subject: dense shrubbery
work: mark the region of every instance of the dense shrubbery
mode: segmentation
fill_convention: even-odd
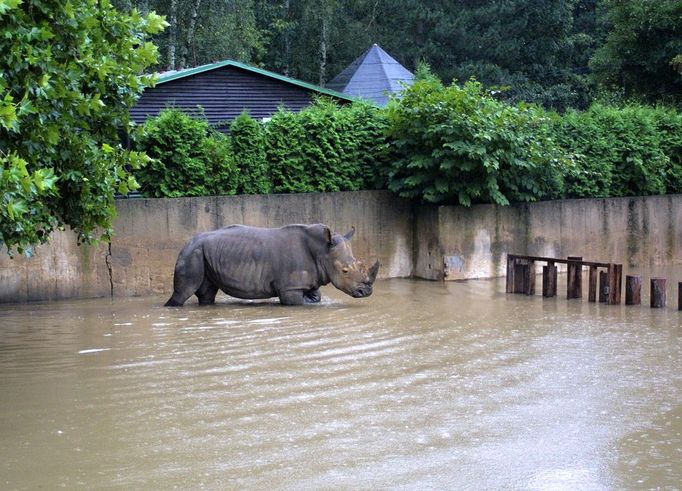
[[[600,105],[595,105],[585,112],[570,112],[556,119],[555,132],[556,138],[562,146],[574,159],[574,165],[568,169],[565,179],[566,187],[564,193],[565,197],[594,197],[648,195],[680,192],[682,188],[682,114],[670,109],[634,105],[618,108]]]
[[[392,101],[388,109],[388,127],[389,139],[396,147],[396,158],[388,168],[389,188],[405,197],[417,197],[427,202],[470,204],[474,202],[490,202],[507,205],[510,201],[530,201],[561,196],[564,154],[552,138],[550,120],[543,111],[527,105],[514,106],[500,102],[489,96],[478,82],[468,82],[463,87],[453,84],[447,87],[433,77],[428,77],[417,82],[404,92],[402,99]]]
[[[324,99],[299,114],[280,109],[267,124],[259,122],[244,113],[231,124],[229,137],[215,132],[206,123],[169,109],[145,125],[137,144],[156,160],[137,174],[147,196],[192,196],[204,194],[277,193],[354,190],[386,187],[401,195],[435,203],[468,205],[481,202],[504,203],[568,197],[598,197],[682,193],[682,114],[672,109],[632,105],[619,108],[596,104],[587,111],[558,114],[525,104],[511,105],[494,99],[477,82],[447,86],[431,76],[424,76],[384,110],[363,103],[340,107]]]
[[[298,114],[280,110],[266,126],[265,146],[268,165],[270,169],[274,192],[282,193],[293,192],[358,190],[373,187],[375,174],[384,157],[386,121],[372,105],[360,104],[341,108],[331,102],[323,100]]]
[[[54,229],[68,227],[78,234],[79,242],[91,242],[111,236],[115,214],[114,195],[116,191],[126,193],[138,185],[127,169],[139,167],[147,161],[146,156],[122,148],[119,134],[129,126],[129,108],[154,78],[142,74],[157,62],[157,49],[146,38],[160,32],[167,23],[153,12],[143,16],[137,11],[125,14],[114,9],[110,3],[87,0],[0,0],[0,244],[11,253],[28,251],[30,247],[46,241]]]
[[[145,123],[136,138],[137,147],[155,160],[136,174],[146,196],[162,197],[193,196],[215,194],[243,194],[357,190],[380,186],[381,182],[376,173],[386,156],[385,132],[386,120],[373,106],[362,104],[340,107],[329,101],[321,100],[298,114],[280,109],[267,124],[259,122],[244,113],[232,122],[229,137],[212,130],[206,121],[193,118],[177,110],[168,109]]]
[[[237,172],[229,139],[211,128],[207,122],[201,119],[195,119],[177,110],[166,109],[158,117],[149,119],[143,126],[136,137],[136,144],[139,150],[145,151],[153,160],[145,167],[135,174],[141,186],[141,190],[146,196],[162,197],[198,196],[216,194],[235,194],[237,190]]]
[[[238,191],[242,194],[264,194],[272,191],[272,185],[268,173],[268,167],[265,153],[264,130],[261,124],[250,117],[247,113],[243,113],[231,123],[230,130],[235,160],[238,164],[239,176],[238,180],[239,184]]]

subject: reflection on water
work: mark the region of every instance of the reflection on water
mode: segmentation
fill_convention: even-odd
[[[660,310],[504,294],[503,280],[450,283],[392,280],[378,282],[373,296],[359,301],[327,288],[322,305],[290,308],[271,302],[242,302],[223,298],[213,307],[162,308],[165,297],[77,301],[0,307],[0,486],[4,489],[70,488],[239,489],[608,489],[677,488],[682,480],[682,314],[671,308]]]

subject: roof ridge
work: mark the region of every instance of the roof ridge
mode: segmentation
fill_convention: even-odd
[[[224,60],[222,61],[182,70],[176,71],[168,75],[160,75],[156,82],[156,85],[169,82],[197,74],[228,66],[232,66],[265,76],[296,85],[313,91],[354,102],[359,101],[358,98],[334,90],[319,86],[303,81],[275,73],[268,70],[258,68],[233,60]]]

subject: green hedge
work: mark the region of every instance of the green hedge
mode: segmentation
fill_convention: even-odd
[[[266,123],[260,123],[244,112],[231,123],[229,137],[212,130],[205,120],[191,117],[175,109],[166,109],[157,117],[151,118],[142,126],[135,139],[137,148],[144,151],[155,160],[136,174],[144,195],[158,197],[195,196],[213,194],[241,194],[344,191],[379,187],[383,184],[377,172],[388,155],[385,133],[386,119],[374,106],[363,104],[339,106],[328,100],[322,99],[300,113],[293,113],[282,108]]]
[[[146,151],[155,161],[136,173],[145,196],[193,196],[210,194],[319,192],[387,188],[403,196],[440,204],[504,203],[559,198],[645,195],[682,192],[682,114],[674,109],[631,105],[619,108],[596,104],[587,111],[559,115],[528,104],[511,105],[497,100],[477,82],[445,86],[433,77],[423,77],[384,110],[367,104],[339,106],[325,99],[296,114],[281,108],[267,124],[255,120],[245,113],[232,122],[228,136],[215,132],[206,122],[170,109],[146,122],[136,140],[138,149]]]
[[[595,105],[585,112],[569,112],[557,121],[555,130],[557,139],[567,153],[574,158],[575,165],[567,171],[566,179],[565,197],[593,197],[649,195],[681,192],[682,181],[682,115],[671,109],[634,105],[618,108],[601,105]]]
[[[238,190],[240,194],[266,194],[272,190],[272,186],[265,152],[264,131],[261,124],[250,117],[247,113],[243,113],[232,122],[230,129],[233,152],[239,171],[239,186]]]
[[[274,192],[280,193],[317,191],[322,192],[366,189],[375,185],[377,170],[385,158],[386,139],[385,134],[386,121],[375,107],[365,104],[340,107],[327,100],[321,100],[312,106],[298,113],[281,110],[277,112],[266,126],[265,135],[266,156],[272,179]]]

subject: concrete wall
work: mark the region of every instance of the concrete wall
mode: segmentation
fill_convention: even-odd
[[[110,248],[104,244],[97,247],[77,245],[72,232],[56,232],[49,244],[38,247],[33,258],[18,256],[11,260],[5,253],[0,256],[0,302],[16,302],[81,297],[146,295],[171,292],[173,269],[179,251],[190,238],[197,233],[236,223],[268,227],[276,227],[290,223],[327,223],[334,231],[345,233],[354,225],[357,229],[352,241],[355,256],[368,262],[378,258],[382,264],[379,277],[398,277],[411,275],[412,227],[411,206],[408,201],[396,198],[389,192],[364,192],[164,199],[144,199],[117,201],[118,217],[114,223],[115,235]]]
[[[455,207],[426,207],[417,211],[415,221],[414,275],[422,278],[450,280],[502,276],[506,275],[506,254],[510,253],[554,257],[581,256],[586,260],[621,263],[630,268],[682,263],[682,195],[605,199],[565,200],[508,206],[480,205],[469,208]]]
[[[506,253],[563,257],[580,254],[587,260],[622,263],[629,267],[682,263],[682,195],[612,199],[568,200],[508,206],[480,205],[469,208],[455,207],[415,206],[385,191],[338,193],[137,200],[124,200],[117,203],[119,215],[115,223],[116,234],[110,246],[77,246],[72,232],[56,232],[48,244],[37,248],[33,258],[0,256],[0,303],[81,297],[146,295],[171,292],[173,267],[179,250],[193,234],[235,223],[274,227],[290,223],[325,223],[342,234],[354,225],[356,229],[353,245],[355,256],[369,262],[378,258],[382,264],[379,278],[412,276],[436,280],[449,280],[501,276],[506,273]]]

